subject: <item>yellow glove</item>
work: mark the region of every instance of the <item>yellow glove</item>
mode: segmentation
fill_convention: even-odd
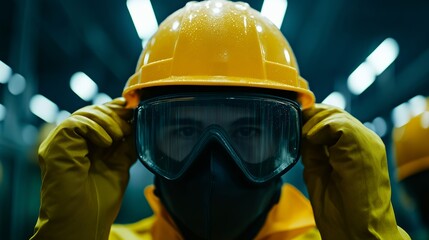
[[[110,228],[118,213],[124,192],[129,179],[129,168],[136,161],[135,144],[132,135],[132,127],[128,121],[132,118],[132,109],[125,109],[125,101],[119,98],[103,105],[85,107],[75,112],[55,129],[41,145],[39,149],[39,161],[42,173],[41,204],[39,216],[32,239],[42,239],[46,240],[55,239],[91,240],[108,239]]]
[[[387,162],[384,144],[379,137],[351,115],[340,109],[316,103],[316,106],[303,112],[304,125],[303,131],[302,159],[304,167],[304,176],[313,208],[317,226],[323,239],[410,239],[402,229],[398,229],[395,218],[394,211],[391,204],[391,192],[387,166]]]

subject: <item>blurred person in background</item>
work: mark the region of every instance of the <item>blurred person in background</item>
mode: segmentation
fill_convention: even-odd
[[[42,172],[41,205],[33,239],[308,239],[409,239],[408,235],[397,225],[390,199],[391,195],[385,148],[380,138],[348,113],[340,109],[315,103],[315,98],[306,81],[300,76],[295,57],[286,39],[274,24],[244,3],[217,0],[190,3],[167,18],[149,41],[141,55],[134,75],[130,77],[123,91],[123,96],[103,105],[85,107],[75,112],[52,132],[39,148],[39,160]],[[154,185],[145,189],[145,195],[154,212],[153,216],[132,224],[114,225],[129,178],[129,169],[138,158],[155,176]],[[283,183],[281,178],[302,157],[304,176],[310,200],[306,199],[295,187]]]
[[[406,202],[411,202],[411,208],[415,207],[416,212],[424,228],[416,234],[416,238],[421,239],[429,239],[429,143],[429,101],[427,98],[426,111],[410,119],[408,123],[403,126],[395,128],[393,132],[394,152],[395,154],[397,177],[401,186],[402,186],[406,193],[403,200]]]

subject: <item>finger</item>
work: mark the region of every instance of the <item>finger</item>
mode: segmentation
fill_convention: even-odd
[[[329,108],[329,106],[324,104],[316,104],[310,108],[303,110],[303,120],[304,124],[310,119],[318,113],[322,111],[328,110]]]
[[[98,106],[92,106],[86,107],[77,111],[72,115],[77,116],[83,116],[95,122],[109,134],[113,140],[117,141],[131,134],[132,130],[131,124],[127,121],[123,119],[117,114],[108,107],[104,105],[100,105]]]
[[[314,144],[319,144],[331,147],[341,141],[341,145],[348,144],[352,144],[356,146],[365,146],[374,140],[378,139],[378,137],[375,133],[368,129],[359,121],[345,111],[341,112],[329,110],[331,111],[324,111],[317,114],[317,119],[311,119],[305,127],[303,136],[306,139]]]
[[[65,148],[70,149],[79,148],[78,146],[84,144],[85,149],[88,141],[100,147],[109,147],[112,143],[112,139],[108,133],[98,124],[94,121],[89,118],[83,116],[77,115],[72,115],[55,128],[48,136],[43,142],[42,145],[49,145],[54,142],[59,145],[64,144],[69,144],[64,146]],[[55,144],[52,146],[56,146]]]
[[[82,182],[87,175],[90,165],[90,161],[88,157],[88,148],[89,142],[100,147],[106,147],[111,145],[112,140],[108,134],[97,124],[91,120],[81,116],[72,116],[68,118],[56,128],[52,132],[42,143],[39,148],[38,155],[44,178],[49,178],[49,180],[54,182],[58,179],[68,178],[66,176],[80,176]]]
[[[131,166],[137,159],[137,155],[135,145],[135,141],[133,137],[130,136],[125,138],[121,141],[117,142],[115,146],[113,151],[109,153],[110,157],[105,159],[109,164],[109,166],[113,169],[128,171]]]
[[[126,120],[124,121],[128,121],[132,119],[133,115],[133,109],[126,108],[126,104],[127,104],[126,100],[124,98],[120,97],[121,98],[116,98],[111,101],[104,104],[103,105],[107,107],[117,114],[120,118]]]
[[[338,109],[338,108],[327,105],[321,104],[316,104],[315,106],[309,109],[303,111],[303,123],[304,121],[303,129],[303,133],[304,135],[308,133],[314,126],[322,121],[331,115],[338,113],[339,113],[343,110]]]
[[[304,168],[308,170],[313,169],[317,170],[316,171],[320,170],[326,166],[329,165],[329,154],[327,149],[326,146],[322,145],[315,145],[308,141],[303,141],[302,146],[302,162],[304,166]]]

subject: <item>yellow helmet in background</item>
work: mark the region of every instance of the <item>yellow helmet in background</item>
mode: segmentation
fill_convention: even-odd
[[[315,99],[314,95],[309,89],[308,83],[300,75],[294,54],[289,44],[281,32],[275,25],[246,3],[220,0],[212,0],[200,2],[190,2],[163,21],[158,30],[148,42],[139,59],[135,74],[130,77],[123,91],[123,96],[127,99],[128,107],[136,107],[140,100],[138,90],[150,87],[183,85],[206,86],[229,86],[252,87],[285,90],[298,93],[298,101],[304,109],[314,105]]]
[[[424,112],[414,117],[404,126],[394,129],[393,133],[394,151],[396,159],[397,171],[398,180],[401,180],[425,170],[429,170],[429,101],[426,102],[427,110]]]

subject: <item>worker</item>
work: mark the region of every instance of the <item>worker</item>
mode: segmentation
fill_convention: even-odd
[[[427,239],[429,236],[429,209],[428,205],[429,199],[429,189],[428,185],[429,179],[429,149],[427,145],[429,138],[429,99],[426,99],[426,110],[423,112],[411,118],[405,125],[393,129],[393,140],[394,154],[396,166],[396,175],[400,185],[405,190],[405,194],[411,201],[415,207],[417,215],[422,225],[422,227],[418,234],[420,237],[415,237],[421,239]]]
[[[391,192],[384,146],[380,138],[345,111],[329,106],[315,104],[315,98],[306,81],[300,75],[295,57],[287,41],[278,28],[246,3],[213,0],[190,3],[167,18],[148,42],[138,62],[135,74],[129,78],[123,91],[123,97],[103,105],[85,107],[74,113],[57,127],[39,149],[39,159],[42,171],[41,209],[32,239],[299,239],[408,239],[408,235],[397,226],[391,202]],[[155,176],[154,185],[145,189],[145,195],[154,212],[153,216],[133,224],[123,225],[114,224],[129,177],[129,168],[138,158]],[[299,161],[301,155],[310,201],[291,185],[282,183],[281,177]]]

